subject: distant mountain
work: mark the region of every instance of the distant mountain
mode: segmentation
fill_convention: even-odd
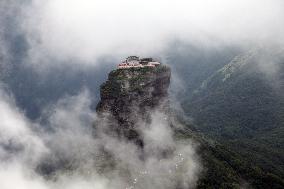
[[[191,95],[193,91],[201,85],[203,81],[220,69],[229,62],[236,56],[240,54],[242,50],[238,48],[233,46],[212,48],[213,47],[202,46],[198,46],[176,42],[178,43],[173,43],[166,53],[166,62],[171,66],[173,75],[172,80],[171,91],[180,98]]]
[[[216,140],[238,154],[247,161],[259,167],[266,172],[279,178],[284,179],[284,90],[284,60],[283,51],[272,49],[256,49],[237,56],[202,82],[201,85],[194,90],[188,92],[189,95],[184,98],[183,107],[187,115],[191,117],[195,125],[195,129],[204,134]]]

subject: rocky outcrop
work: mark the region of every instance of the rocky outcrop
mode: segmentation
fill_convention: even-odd
[[[108,119],[111,126],[113,128],[109,129],[119,135],[135,141],[142,145],[141,141],[139,138],[138,125],[144,122],[149,122],[151,118],[151,114],[152,110],[159,109],[166,112],[168,111],[168,89],[170,82],[170,77],[171,75],[170,68],[164,65],[160,65],[153,68],[134,68],[113,70],[109,75],[107,81],[101,85],[100,91],[101,95],[101,99],[96,109],[99,116]]]

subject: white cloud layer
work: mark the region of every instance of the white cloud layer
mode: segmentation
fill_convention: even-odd
[[[97,58],[104,55],[123,56],[131,54],[147,55],[161,52],[167,45],[169,41],[177,39],[194,44],[218,46],[224,44],[248,45],[251,44],[283,44],[284,1],[278,0],[218,0],[214,1],[208,0],[201,0],[197,1],[191,0],[108,0],[51,0],[47,1],[39,0],[33,0],[33,3],[25,9],[25,15],[23,25],[24,30],[28,32],[31,45],[30,55],[33,59],[37,57],[42,58],[43,55],[55,57],[61,60],[78,59],[88,63],[96,63]]]
[[[149,188],[164,189],[173,189],[179,182],[179,187],[184,188],[191,188],[195,186],[200,172],[200,165],[197,157],[195,153],[194,145],[189,141],[178,142],[173,139],[173,132],[165,119],[165,115],[158,112],[153,113],[153,122],[149,125],[141,124],[140,126],[145,145],[143,152],[143,158],[141,158],[141,149],[136,145],[126,140],[119,139],[104,132],[102,134],[98,128],[96,138],[93,134],[93,122],[96,118],[95,113],[90,110],[91,99],[88,92],[84,91],[77,96],[66,97],[62,99],[55,105],[48,108],[45,112],[45,116],[47,116],[49,125],[52,131],[48,132],[41,132],[42,125],[32,122],[26,119],[22,112],[18,110],[11,97],[1,90],[0,97],[0,142],[0,189],[7,189],[89,189],[93,188],[100,189],[130,189],[134,188],[139,189]],[[48,180],[43,176],[46,170],[41,166],[47,166],[56,168]],[[162,157],[160,154],[169,149],[173,152],[167,157]],[[105,127],[104,123],[100,123],[100,127]],[[102,153],[101,148],[106,153]]]

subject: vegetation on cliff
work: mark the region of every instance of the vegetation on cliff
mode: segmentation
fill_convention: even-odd
[[[129,139],[133,140],[141,145],[143,143],[139,136],[138,132],[135,128],[138,122],[142,120],[150,120],[152,111],[160,108],[166,110],[168,107],[168,88],[170,84],[170,79],[171,73],[170,68],[165,65],[160,65],[153,68],[151,67],[138,68],[118,69],[111,71],[106,82],[102,84],[100,89],[101,95],[101,100],[98,104],[96,109],[99,115],[108,114],[108,119],[112,119],[119,124],[113,124],[113,129],[118,131],[119,135],[125,136]]]

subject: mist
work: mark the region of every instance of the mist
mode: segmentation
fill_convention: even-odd
[[[0,159],[0,176],[1,180],[0,187],[4,189],[13,188],[38,188],[43,189],[66,188],[99,188],[103,189],[132,188],[174,188],[179,182],[181,188],[193,188],[196,184],[201,168],[195,149],[196,145],[191,141],[174,141],[173,132],[165,119],[166,115],[159,112],[153,112],[153,121],[148,125],[139,122],[145,143],[144,151],[146,155],[144,159],[140,158],[141,152],[137,145],[126,140],[108,134],[105,123],[101,122],[96,131],[96,138],[93,134],[94,130],[93,124],[97,118],[95,113],[90,108],[91,101],[89,93],[86,89],[76,96],[70,96],[60,100],[55,104],[46,109],[45,113],[48,120],[49,129],[45,129],[37,122],[29,121],[15,105],[11,96],[1,89],[0,115],[1,121]],[[170,148],[174,153],[169,157],[161,158],[159,153]]]
[[[143,0],[134,1],[126,0],[113,1],[71,0],[67,2],[63,0],[52,0],[48,1],[32,0],[20,4],[8,2],[2,4],[8,4],[11,10],[17,8],[16,18],[19,25],[18,30],[25,35],[29,47],[28,52],[29,62],[37,64],[52,64],[48,59],[58,60],[69,63],[75,60],[85,64],[99,64],[98,59],[105,56],[111,56],[120,59],[129,54],[149,55],[160,54],[166,49],[171,42],[177,40],[197,46],[202,46],[216,48],[228,45],[235,45],[245,47],[250,46],[273,45],[283,45],[283,2],[279,0],[264,0],[260,2],[256,0],[227,1],[223,0],[213,1],[206,0],[196,1],[175,1],[169,0],[163,1],[159,0],[155,1]]]

